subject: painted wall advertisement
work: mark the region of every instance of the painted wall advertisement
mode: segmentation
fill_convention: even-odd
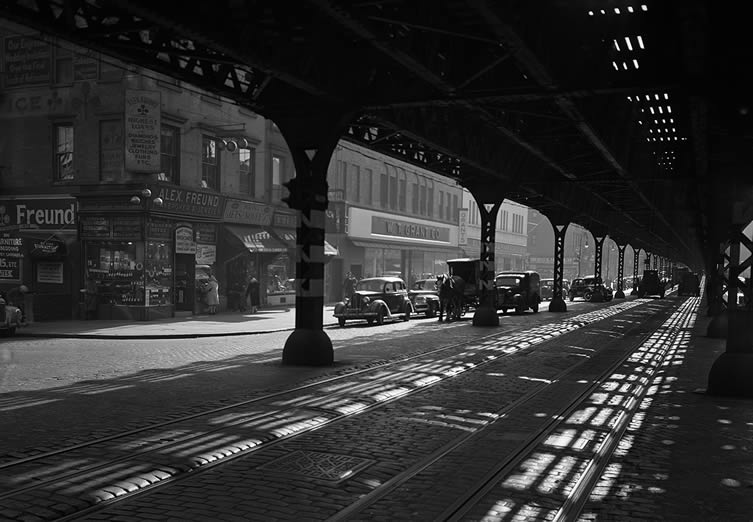
[[[21,264],[23,256],[22,249],[23,239],[15,237],[4,236],[0,238],[0,282],[20,282],[21,278]]]
[[[128,89],[125,95],[125,168],[133,172],[154,173],[161,171],[160,156],[161,97],[159,91],[132,90]]]
[[[47,43],[37,38],[22,36],[10,36],[5,38],[4,44],[5,80],[5,87],[27,86],[31,84],[49,84],[51,75],[51,48]]]

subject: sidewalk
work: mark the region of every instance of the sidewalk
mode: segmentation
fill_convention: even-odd
[[[245,335],[290,330],[295,326],[295,308],[272,307],[261,309],[255,314],[236,312],[226,312],[213,315],[204,314],[185,317],[177,317],[147,321],[109,320],[80,320],[35,322],[16,330],[16,337],[77,338],[104,338],[123,339],[134,338],[143,339],[188,338]],[[335,324],[332,317],[333,306],[325,305],[323,315],[324,325]]]

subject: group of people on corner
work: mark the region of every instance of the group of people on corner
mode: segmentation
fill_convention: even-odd
[[[0,304],[5,304],[15,306],[21,310],[21,316],[22,322],[26,323],[25,304],[25,295],[29,292],[29,288],[25,285],[23,284],[13,287],[6,291],[0,290]]]

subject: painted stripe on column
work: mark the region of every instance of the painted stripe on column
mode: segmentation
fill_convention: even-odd
[[[324,279],[315,279],[311,278],[305,281],[297,282],[297,296],[304,297],[320,297],[324,295]]]
[[[326,221],[326,215],[325,211],[314,209],[310,209],[310,218],[308,218],[304,212],[300,212],[301,225],[310,228],[323,229]]]
[[[306,254],[303,248],[303,245],[297,245],[296,252],[298,260],[299,258],[302,262],[313,263],[322,263],[325,261],[324,248],[323,244],[319,245],[314,244],[310,245],[310,249],[309,254]]]

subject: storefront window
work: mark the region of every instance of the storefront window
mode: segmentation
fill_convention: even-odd
[[[365,265],[364,267],[365,277],[372,277],[386,275],[392,275],[397,276],[402,274],[401,257],[401,250],[396,249],[366,248],[364,256]]]
[[[86,248],[86,264],[87,276],[94,279],[97,289],[97,296],[99,304],[144,305],[145,300],[144,283],[144,247],[142,242],[108,242],[106,243],[87,243]]]
[[[279,253],[266,267],[266,273],[267,295],[295,293],[294,281],[295,275],[290,273],[293,271],[289,269],[290,260],[287,253]]]
[[[172,244],[158,241],[148,241],[146,247],[146,260],[145,264],[146,280],[146,286],[145,293],[147,306],[168,305],[172,303],[173,270],[172,263],[173,255],[172,248]]]

